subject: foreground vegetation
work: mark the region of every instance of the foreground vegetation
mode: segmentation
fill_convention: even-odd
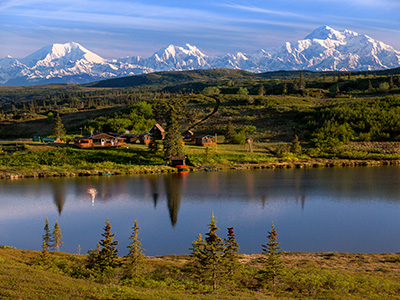
[[[77,255],[58,252],[63,245],[61,230],[56,220],[52,234],[46,217],[41,252],[18,250],[12,247],[0,246],[0,297],[10,299],[274,299],[322,299],[397,299],[400,288],[399,274],[400,262],[399,254],[298,253],[281,252],[274,223],[268,233],[266,245],[262,245],[262,253],[249,255],[238,254],[239,246],[236,240],[233,227],[228,228],[227,238],[220,239],[216,223],[216,219],[213,215],[204,240],[201,234],[192,242],[191,255],[171,255],[156,257],[146,257],[142,248],[138,224],[135,220],[130,239],[129,252],[125,257],[119,257],[117,247],[118,243],[107,219],[102,238],[95,249],[89,250],[87,255],[81,255],[79,246]]]
[[[133,280],[119,281],[120,268],[101,276],[95,276],[85,271],[86,255],[76,255],[59,252],[49,253],[49,264],[43,264],[40,258],[41,252],[18,250],[7,247],[0,247],[0,298],[13,299],[273,299],[297,299],[397,299],[400,291],[400,259],[398,254],[357,254],[335,253],[282,253],[281,258],[285,269],[274,290],[269,286],[264,286],[258,282],[256,274],[260,267],[258,260],[261,255],[238,255],[242,268],[236,285],[223,284],[213,293],[211,287],[202,287],[188,276],[184,267],[190,257],[179,256],[145,257],[144,275]]]

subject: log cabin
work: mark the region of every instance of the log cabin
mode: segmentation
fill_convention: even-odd
[[[74,145],[78,147],[79,148],[85,149],[104,148],[113,148],[126,146],[126,143],[125,143],[123,138],[115,137],[111,135],[104,133],[96,133],[90,135],[74,139]]]

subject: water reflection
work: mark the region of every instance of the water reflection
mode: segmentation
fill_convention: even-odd
[[[280,237],[284,238],[285,250],[308,251],[318,251],[321,243],[327,247],[326,251],[364,249],[376,227],[380,229],[379,237],[386,252],[395,247],[396,236],[400,235],[400,167],[380,167],[376,168],[321,169],[303,170],[261,170],[161,175],[65,178],[34,180],[0,181],[0,225],[9,228],[0,235],[0,244],[7,243],[18,247],[17,239],[25,240],[28,235],[41,237],[42,224],[46,216],[57,218],[64,228],[73,231],[72,237],[79,231],[79,241],[73,242],[72,253],[79,243],[84,248],[82,240],[95,239],[93,232],[103,229],[105,218],[109,217],[116,232],[129,231],[134,219],[139,219],[143,233],[148,235],[151,240],[159,240],[154,237],[155,231],[165,239],[161,247],[172,244],[186,250],[199,232],[204,233],[212,211],[217,215],[221,228],[234,226],[245,245],[241,247],[244,252],[260,252],[251,248],[257,235],[263,239],[272,221],[280,228]],[[38,225],[25,230],[27,222]],[[97,241],[92,241],[88,248],[94,248]],[[179,253],[171,246],[170,253]],[[30,230],[38,230],[33,234]]]
[[[66,194],[65,190],[64,185],[57,184],[53,183],[52,186],[53,191],[53,195],[54,203],[56,204],[57,210],[60,216],[61,216],[62,211],[66,200]]]
[[[165,177],[165,184],[167,200],[168,207],[171,223],[173,227],[175,227],[178,219],[178,214],[182,198],[182,185],[184,185],[186,181],[187,174],[172,174]]]

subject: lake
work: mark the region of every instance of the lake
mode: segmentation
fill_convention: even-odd
[[[205,235],[213,212],[216,217],[219,237],[226,238],[227,228],[233,226],[241,253],[260,253],[262,244],[267,242],[267,233],[274,221],[283,251],[310,252],[350,252],[379,253],[400,251],[400,166],[376,167],[305,169],[253,170],[180,174],[88,177],[8,180],[0,180],[0,245],[10,245],[21,249],[40,250],[46,215],[52,229],[56,220],[60,223],[64,245],[60,251],[76,253],[79,244],[82,254],[96,247],[108,216],[115,237],[119,242],[119,255],[126,255],[134,219],[138,220],[145,255],[186,254],[199,233]]]

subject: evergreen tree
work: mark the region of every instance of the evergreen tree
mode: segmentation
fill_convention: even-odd
[[[176,112],[172,104],[169,108],[167,118],[167,122],[163,144],[164,148],[164,157],[167,159],[171,157],[178,156],[183,156],[182,137],[180,131],[180,127],[178,123],[177,118]]]
[[[59,226],[58,221],[56,221],[52,234],[52,242],[51,247],[53,250],[58,252],[60,247],[64,244],[63,243],[61,240],[62,239],[61,230]]]
[[[239,263],[237,255],[239,248],[234,232],[234,227],[229,227],[231,228],[227,228],[228,232],[228,236],[225,240],[224,247],[225,245],[224,254],[225,262],[227,275],[228,275],[231,279],[234,274],[235,270],[239,267]]]
[[[100,246],[97,242],[97,246],[96,249],[92,249],[88,251],[88,254],[86,260],[86,267],[90,269],[97,269],[99,268],[97,264],[100,251]]]
[[[283,94],[286,95],[288,91],[287,88],[287,84],[285,81],[283,88]]]
[[[296,154],[301,154],[302,149],[297,135],[295,135],[295,139],[292,142],[290,146],[290,152]]]
[[[267,236],[268,240],[268,244],[262,245],[262,254],[265,256],[261,260],[264,265],[263,276],[265,280],[271,280],[273,287],[275,287],[277,277],[282,273],[283,267],[282,262],[280,259],[280,254],[278,251],[281,249],[280,244],[277,240],[277,233],[273,222],[272,227]]]
[[[199,234],[194,242],[192,242],[192,248],[188,249],[191,250],[191,260],[189,263],[189,269],[192,273],[195,279],[197,279],[200,281],[204,280],[203,276],[202,275],[206,267],[204,259],[204,254],[206,243],[205,245],[205,240],[203,239],[201,234]]]
[[[49,226],[48,218],[46,216],[46,221],[44,229],[45,232],[42,239],[43,239],[42,246],[42,254],[41,254],[43,259],[47,258],[51,241],[51,237],[50,233]]]
[[[304,72],[300,71],[299,85],[299,89],[301,90],[304,90],[305,88],[305,83],[303,73]]]
[[[236,132],[233,125],[232,120],[230,117],[228,121],[227,127],[224,134],[225,140],[225,142],[230,143],[234,140],[234,136],[236,135]]]
[[[116,247],[118,245],[118,241],[114,241],[115,232],[113,235],[111,232],[111,226],[107,217],[105,228],[104,226],[104,232],[102,235],[104,238],[99,242],[101,249],[98,254],[96,260],[96,266],[102,271],[108,268],[115,268],[118,264],[118,260],[117,262],[118,257],[117,253],[118,251]]]
[[[150,141],[148,145],[148,149],[150,152],[154,154],[158,152],[160,147],[160,145],[157,140],[154,136],[155,135],[151,135],[151,137]]]
[[[139,233],[139,229],[137,220],[135,220],[132,234],[129,238],[133,241],[128,245],[129,252],[126,258],[126,263],[125,267],[126,275],[132,279],[133,275],[138,276],[140,271],[143,266],[144,254],[145,249],[141,248],[141,239],[138,237]]]
[[[209,225],[209,231],[206,235],[205,241],[199,233],[198,239],[192,243],[193,248],[191,248],[192,252],[191,254],[194,259],[194,270],[197,275],[201,274],[202,278],[212,283],[213,289],[214,291],[216,289],[218,283],[225,272],[224,263],[224,259],[225,247],[223,242],[221,238],[217,235],[216,231],[220,229],[216,227],[216,220],[213,214],[212,219]]]
[[[373,88],[371,80],[369,80],[368,83],[368,90],[371,91],[373,90]]]
[[[393,76],[389,76],[389,88],[392,89],[394,88]]]
[[[60,138],[64,136],[66,132],[65,133],[65,129],[61,119],[59,115],[59,113],[57,113],[57,115],[54,121],[54,125],[51,133],[52,135],[58,138]]]
[[[258,95],[263,96],[265,93],[264,85],[262,84],[261,83],[258,89]]]

